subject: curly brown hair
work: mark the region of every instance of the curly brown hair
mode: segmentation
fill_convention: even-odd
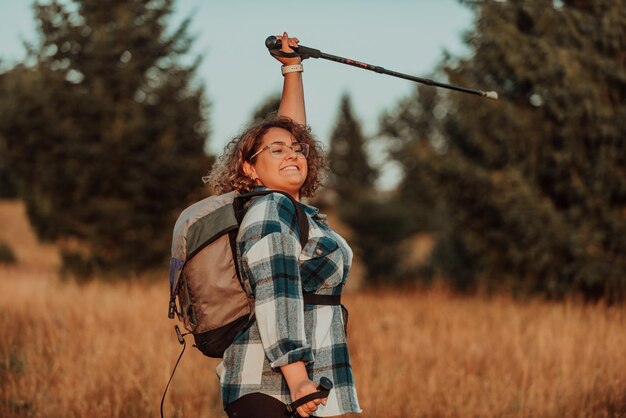
[[[273,127],[284,129],[292,134],[297,142],[309,144],[309,152],[307,158],[308,172],[307,177],[300,191],[300,197],[312,197],[322,182],[322,177],[327,168],[322,144],[314,138],[307,126],[298,123],[287,117],[281,116],[272,116],[250,127],[242,134],[232,140],[225,146],[223,154],[218,158],[207,176],[203,177],[203,181],[211,186],[215,193],[221,194],[235,190],[241,193],[251,191],[254,186],[254,181],[244,173],[243,165],[258,149],[266,132]]]

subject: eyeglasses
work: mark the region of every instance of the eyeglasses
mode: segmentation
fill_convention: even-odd
[[[271,156],[275,158],[282,158],[292,153],[295,153],[297,157],[307,158],[309,150],[309,145],[304,143],[295,143],[288,145],[282,142],[272,142],[259,150],[248,159],[251,160],[266,149],[269,149]]]

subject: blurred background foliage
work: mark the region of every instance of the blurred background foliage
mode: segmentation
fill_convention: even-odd
[[[171,224],[175,211],[201,183],[197,173],[211,164],[203,150],[208,130],[206,100],[200,83],[195,84],[193,78],[197,62],[186,66],[181,61],[193,41],[187,34],[188,20],[172,32],[166,30],[166,21],[172,10],[172,1],[149,2],[145,1],[81,0],[70,3],[53,2],[35,5],[40,43],[32,46],[26,61],[3,73],[0,88],[0,131],[3,143],[2,163],[27,205],[28,213],[39,238],[61,242],[64,268],[80,277],[105,273],[134,273],[162,264],[167,259],[171,238]]]
[[[505,288],[514,292],[539,293],[558,298],[572,291],[592,298],[623,299],[626,288],[626,60],[626,11],[620,1],[550,1],[466,2],[476,9],[476,26],[465,38],[473,53],[472,58],[456,60],[449,56],[440,66],[453,84],[481,86],[500,93],[500,102],[487,106],[471,96],[420,87],[381,119],[382,132],[394,139],[392,154],[401,163],[405,174],[398,194],[425,216],[422,222],[441,236],[432,260],[435,269],[460,288]]]
[[[626,297],[626,54],[626,9],[617,1],[467,1],[461,1],[476,12],[475,26],[464,36],[471,53],[465,57],[446,56],[431,77],[500,93],[499,102],[420,85],[380,117],[380,131],[374,136],[365,135],[347,93],[339,103],[336,124],[328,145],[331,173],[318,201],[334,211],[351,230],[349,240],[364,264],[366,285],[428,284],[439,279],[462,291],[506,291],[518,295],[539,294],[558,299],[571,294],[617,302]],[[213,161],[204,151],[209,132],[209,101],[194,76],[198,61],[185,64],[192,40],[187,33],[188,21],[172,31],[166,29],[172,1],[75,0],[69,5],[53,2],[35,7],[40,37],[24,62],[0,74],[0,183],[2,197],[20,196],[27,202],[29,215],[40,237],[62,243],[65,269],[79,274],[136,272],[166,264],[173,220],[181,207],[206,192],[194,186]],[[402,176],[396,190],[377,190],[376,181],[382,168],[372,164],[368,152],[375,143],[384,143],[390,159],[400,165]],[[280,96],[275,94],[259,104],[250,121],[258,120],[277,110]],[[416,237],[429,236],[433,244],[425,257],[414,257]]]

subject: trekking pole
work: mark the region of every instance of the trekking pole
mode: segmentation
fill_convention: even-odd
[[[495,100],[499,99],[496,91],[485,91],[443,83],[398,72],[385,69],[385,68],[325,53],[313,48],[298,45],[292,48],[303,60],[307,58],[320,58],[325,59],[371,71],[396,77],[428,85],[476,95]],[[290,56],[280,50],[283,43],[274,36],[269,36],[264,43],[272,55],[285,56]]]
[[[320,399],[327,398],[331,389],[333,388],[333,384],[331,380],[325,377],[322,377],[318,386],[316,392],[310,394],[296,400],[287,406],[287,411],[290,417],[293,418],[300,417],[296,409],[302,405],[308,402],[316,399]]]

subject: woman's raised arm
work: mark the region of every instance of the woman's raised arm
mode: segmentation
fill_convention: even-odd
[[[278,116],[285,116],[290,118],[296,122],[306,126],[306,117],[304,97],[302,72],[298,71],[284,73],[284,79],[283,88],[280,106],[278,112]],[[276,38],[282,41],[281,51],[288,53],[294,52],[292,47],[296,47],[299,41],[297,38],[289,38],[287,32],[284,32],[283,36],[277,36]],[[301,57],[274,57],[284,65],[294,65],[301,64]]]

